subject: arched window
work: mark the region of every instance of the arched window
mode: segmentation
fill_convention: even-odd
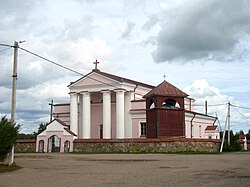
[[[44,152],[44,140],[40,140],[39,143],[39,147],[38,152]]]
[[[51,152],[60,152],[60,148],[61,140],[58,136],[54,135],[52,135],[48,140],[48,150],[49,154]]]
[[[64,152],[69,152],[70,150],[70,141],[68,140],[67,139],[64,143]]]
[[[150,107],[148,108],[152,109],[155,108],[155,104],[153,100],[150,100]]]
[[[180,106],[178,102],[176,100],[172,99],[169,99],[165,100],[162,104],[162,108],[171,109],[176,109],[180,108]]]

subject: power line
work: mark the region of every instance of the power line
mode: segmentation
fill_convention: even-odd
[[[234,107],[245,109],[250,109],[250,108],[241,106],[237,106],[232,104],[230,104]]]
[[[15,47],[12,45],[4,44],[0,43],[0,46],[11,47]]]
[[[234,110],[236,111],[241,115],[248,120],[250,118],[248,118],[238,110],[233,106]]]
[[[229,103],[225,103],[223,104],[217,104],[207,105],[208,106],[220,106],[227,105]],[[197,104],[198,105],[194,104],[194,106],[203,107],[206,105],[199,105]],[[184,104],[189,106],[191,104]]]
[[[3,52],[7,50],[11,49],[11,47],[7,47],[9,48],[6,48],[2,50],[0,50],[0,52]]]
[[[39,55],[28,50],[21,47],[19,47],[20,49],[31,54],[35,56],[51,63],[65,69],[75,73],[79,75],[83,76],[85,75],[72,69],[62,65],[46,58]]]
[[[85,75],[79,72],[65,66],[55,62],[44,57],[28,50],[21,47],[18,47],[22,50],[37,57],[49,62],[60,67],[75,73],[82,76],[86,76]],[[112,87],[117,88],[119,88],[111,84],[106,83],[97,79],[90,77],[86,77],[93,80],[94,80],[103,84],[105,84]]]
[[[82,76],[86,76],[85,75],[77,71],[72,69],[60,64],[46,58],[36,53],[32,52],[29,50],[23,48],[19,46],[17,47],[24,51],[35,56],[51,63],[67,70],[75,73]],[[115,88],[119,88],[115,86],[104,82],[91,77],[86,77],[93,80],[94,80],[103,84],[105,84]],[[13,47],[14,47],[14,46],[6,44],[4,44],[0,43],[0,46]]]

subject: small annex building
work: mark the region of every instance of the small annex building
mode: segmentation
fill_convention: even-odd
[[[180,138],[219,139],[219,130],[215,123],[218,118],[193,111],[195,100],[179,89],[165,80],[156,87],[148,84],[100,71],[97,67],[97,62],[96,67],[91,72],[77,80],[69,84],[70,103],[56,104],[53,107],[53,116],[55,120],[50,123],[45,131],[38,135],[36,148],[37,152],[53,152],[59,147],[61,152],[73,151],[73,139],[129,139],[152,138],[177,137]]]
[[[37,136],[36,147],[36,152],[49,152],[47,153],[54,152],[61,152],[59,153],[66,152],[72,152],[73,150],[73,143],[74,137],[78,136],[70,130],[68,125],[65,124],[65,123],[58,119],[54,119],[53,121],[48,124],[46,129]]]

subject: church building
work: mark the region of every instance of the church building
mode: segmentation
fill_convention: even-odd
[[[195,100],[179,89],[165,80],[156,87],[148,84],[129,79],[104,72],[97,68],[98,61],[95,61],[95,68],[91,72],[77,80],[69,84],[70,103],[60,104],[55,104],[53,115],[54,119],[47,127],[47,129],[37,136],[36,152],[51,152],[55,151],[64,152],[68,152],[73,150],[73,139],[127,139],[179,137],[180,138],[219,139],[219,130],[215,123],[218,118],[193,111]]]

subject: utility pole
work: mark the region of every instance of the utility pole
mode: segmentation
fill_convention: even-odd
[[[13,123],[15,122],[16,114],[16,89],[17,73],[17,64],[18,48],[19,46],[17,41],[15,41],[14,44],[14,55],[13,66],[12,83],[12,97],[11,114],[11,122]]]
[[[19,46],[17,41],[14,41],[14,49],[13,66],[12,83],[12,96],[11,113],[11,122],[14,123],[15,123],[16,113],[16,90],[17,72],[17,64],[18,48]],[[10,152],[8,153],[4,162],[10,166],[14,161],[14,146],[12,146],[12,148]]]
[[[48,104],[51,106],[50,113],[50,123],[52,121],[53,109],[53,100],[50,101],[52,102]]]
[[[228,144],[230,147],[230,105],[231,105],[229,100],[228,105],[228,117],[227,115],[228,121]]]
[[[207,99],[205,102],[205,115],[207,115]]]
[[[18,41],[20,42],[14,41],[14,47],[13,45],[14,51],[13,62],[13,66],[12,83],[12,96],[11,113],[11,122],[14,123],[15,123],[16,117],[16,91],[17,73],[17,63],[18,51],[19,45],[17,44],[22,43],[26,41]],[[6,158],[4,162],[10,166],[14,161],[14,146],[12,146],[12,150],[8,153]]]
[[[231,105],[229,100],[228,105],[228,109],[226,117],[225,125],[223,135],[221,146],[220,151],[221,153],[222,151],[225,139],[226,129],[227,127],[228,133],[228,144],[230,147],[230,105]]]
[[[222,140],[221,147],[220,148],[220,152],[222,152],[224,144],[226,131],[227,123],[228,119],[228,115],[227,114],[226,118],[224,130]]]

